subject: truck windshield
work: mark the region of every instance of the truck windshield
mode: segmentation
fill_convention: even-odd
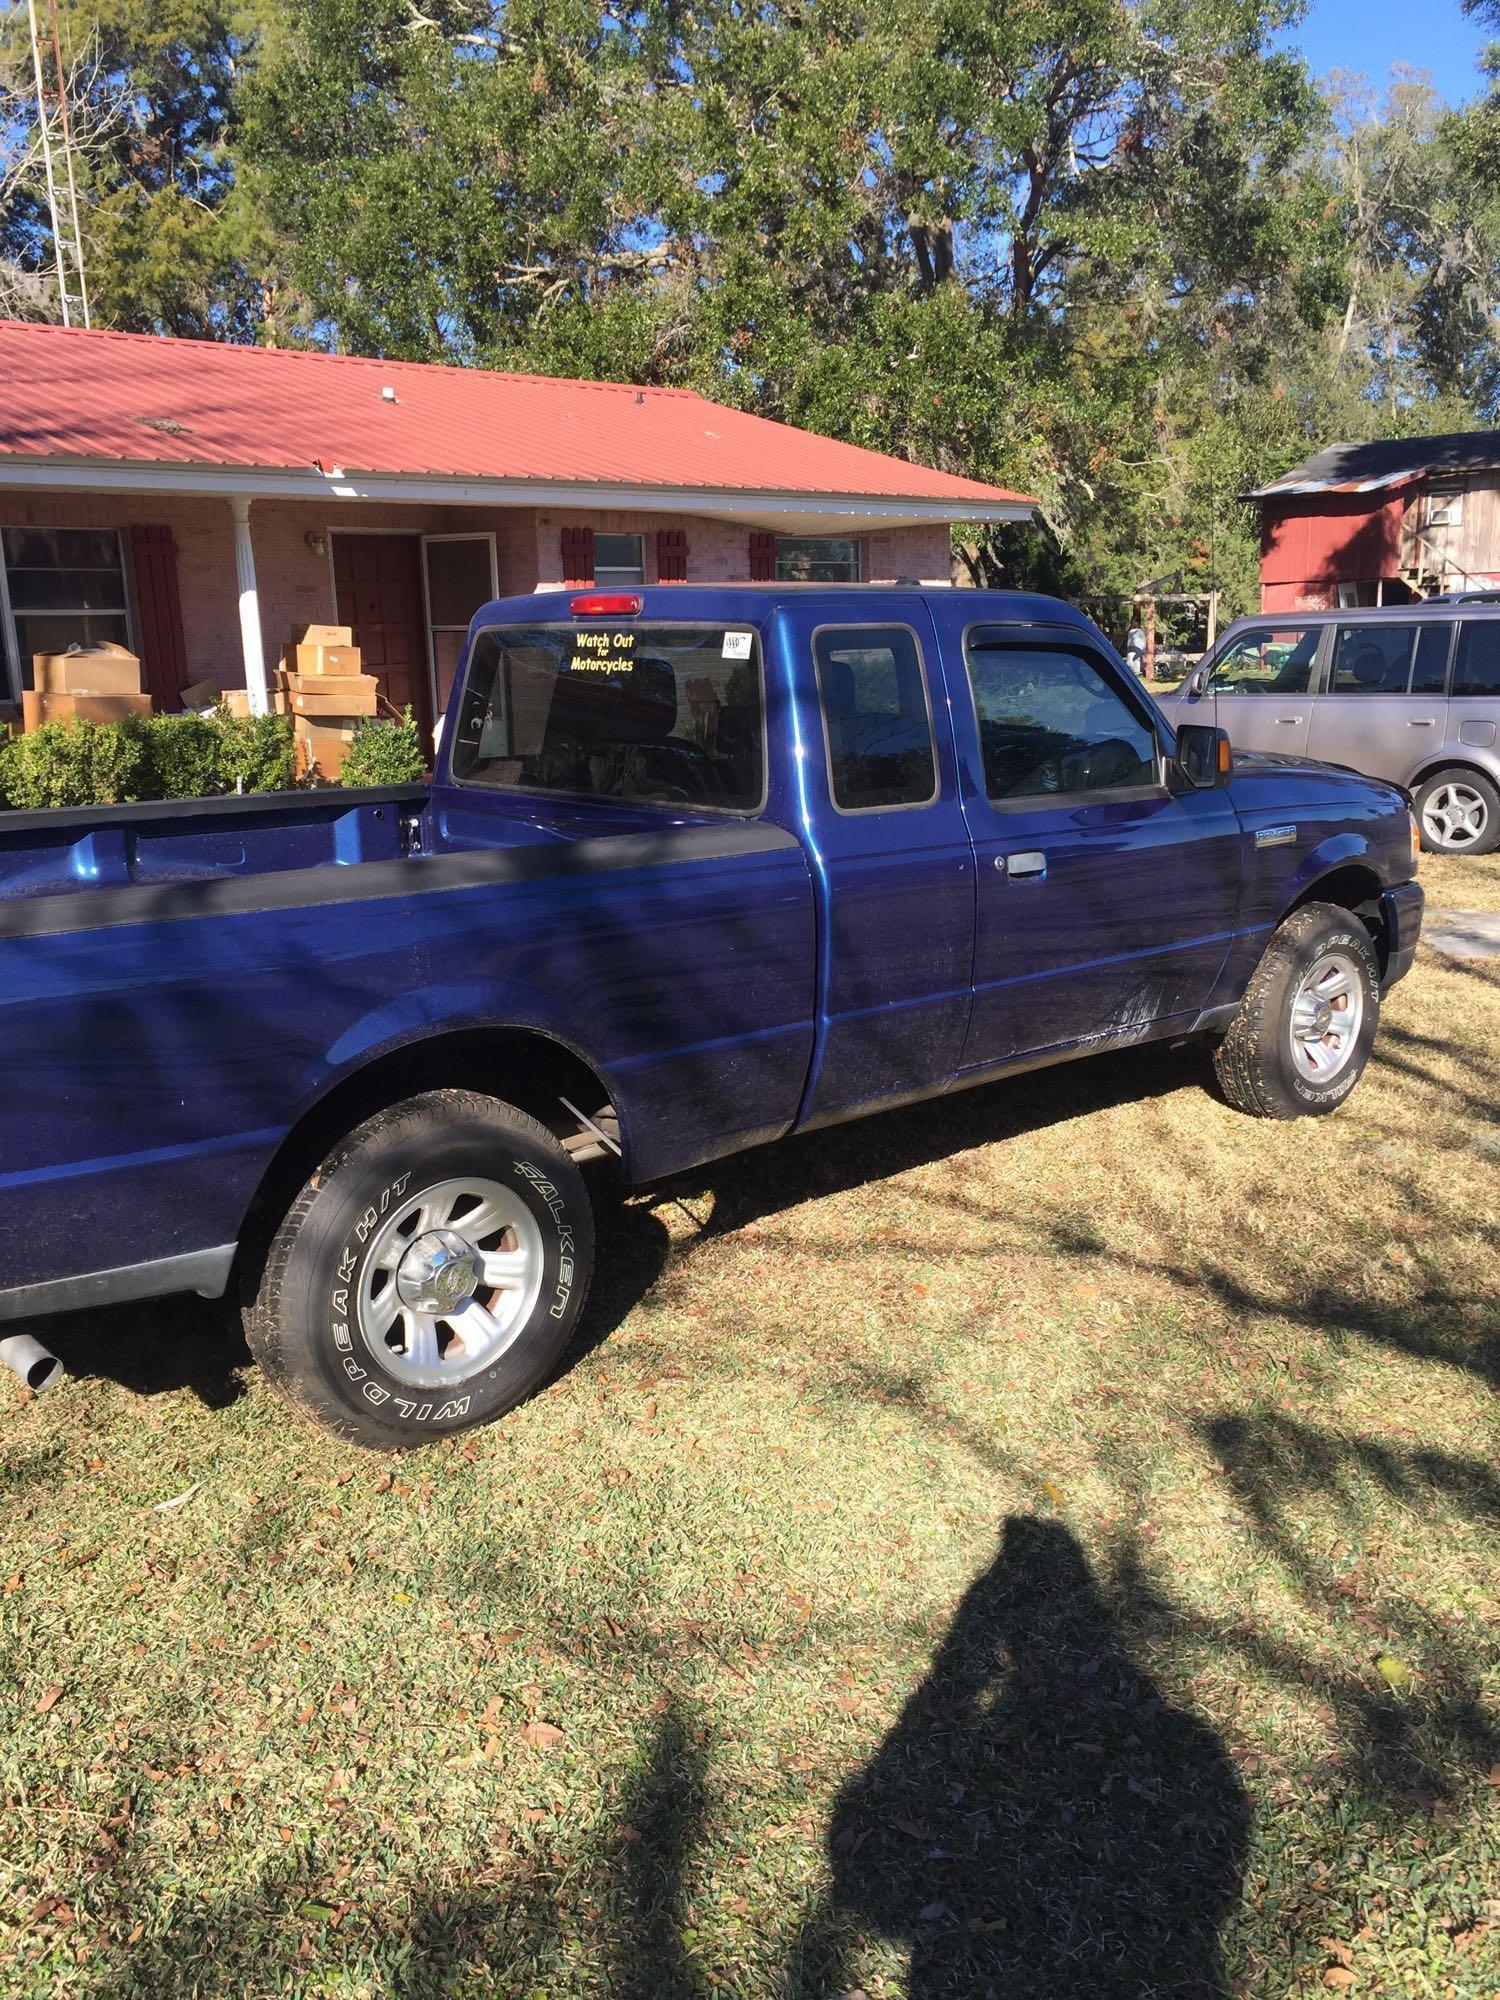
[[[452,747],[451,770],[457,782],[641,803],[755,812],[763,804],[764,762],[762,675],[758,639],[751,629],[582,621],[566,626],[495,628],[476,634]]]

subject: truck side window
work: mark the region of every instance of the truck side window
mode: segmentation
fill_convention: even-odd
[[[1230,694],[1266,694],[1275,696],[1307,692],[1319,637],[1319,628],[1304,626],[1265,626],[1249,629],[1230,642],[1214,665],[1208,691]]]
[[[849,812],[929,803],[937,796],[937,776],[931,720],[920,654],[914,634],[902,627],[826,628],[814,635],[814,654],[823,711],[830,783],[836,807]]]
[[[1500,696],[1500,620],[1464,620],[1460,626],[1459,641],[1451,688],[1452,697]]]
[[[1073,647],[1006,643],[979,631],[972,635],[968,647],[968,667],[976,707],[987,795],[994,801],[1153,786],[1160,782],[1156,733],[1130,707],[1086,653]]]

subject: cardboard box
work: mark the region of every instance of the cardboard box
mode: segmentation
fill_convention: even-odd
[[[351,628],[340,625],[309,624],[303,631],[299,643],[314,646],[338,648],[348,648],[353,646],[353,633]]]
[[[61,653],[35,653],[32,661],[34,690],[44,694],[81,693],[103,695],[134,694],[141,692],[142,678],[139,658],[125,648],[107,641],[96,647],[76,649]]]
[[[302,676],[356,676],[362,673],[361,650],[351,645],[332,646],[302,642],[289,649],[283,662],[287,670]]]
[[[331,681],[325,677],[296,675],[286,677],[286,691],[293,713],[327,717],[374,716],[378,706],[378,684],[374,676],[347,676]]]
[[[315,763],[318,775],[329,780],[337,780],[354,733],[353,724],[325,723],[299,717],[296,729],[296,743],[299,773],[305,775]]]
[[[151,712],[150,697],[144,693],[130,694],[45,693],[26,689],[23,693],[23,727],[28,734],[46,722],[77,720],[99,723],[114,723],[131,716],[147,717]]]
[[[245,717],[250,714],[248,690],[244,688],[231,688],[216,694],[216,700],[221,698],[230,716]],[[268,692],[268,706],[271,713],[286,714],[291,712],[289,696],[283,688],[273,687]]]

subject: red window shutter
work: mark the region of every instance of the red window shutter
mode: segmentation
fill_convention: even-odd
[[[685,583],[687,579],[687,546],[685,530],[662,529],[657,532],[657,580],[662,583]]]
[[[774,581],[776,556],[775,537],[772,533],[756,531],[749,537],[749,574],[752,581]]]
[[[130,536],[144,685],[156,710],[173,710],[179,705],[179,696],[188,679],[174,539],[170,527],[135,524],[131,527]]]
[[[594,530],[592,526],[567,526],[561,530],[561,554],[564,583],[569,586],[591,584],[594,579],[595,558],[594,551]]]

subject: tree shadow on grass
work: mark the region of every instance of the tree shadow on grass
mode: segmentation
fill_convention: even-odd
[[[1127,1649],[1117,1608],[1106,1601],[1075,1538],[1058,1522],[1014,1515],[1006,1523],[997,1560],[969,1589],[927,1675],[876,1756],[841,1793],[828,1834],[833,1897],[801,1942],[794,1991],[809,1996],[851,1986],[851,1952],[861,1932],[883,1935],[910,1951],[909,2000],[1090,1996],[1217,1996],[1225,1992],[1218,1933],[1238,1902],[1248,1829],[1249,1803],[1219,1738],[1202,1721],[1170,1703]]]

